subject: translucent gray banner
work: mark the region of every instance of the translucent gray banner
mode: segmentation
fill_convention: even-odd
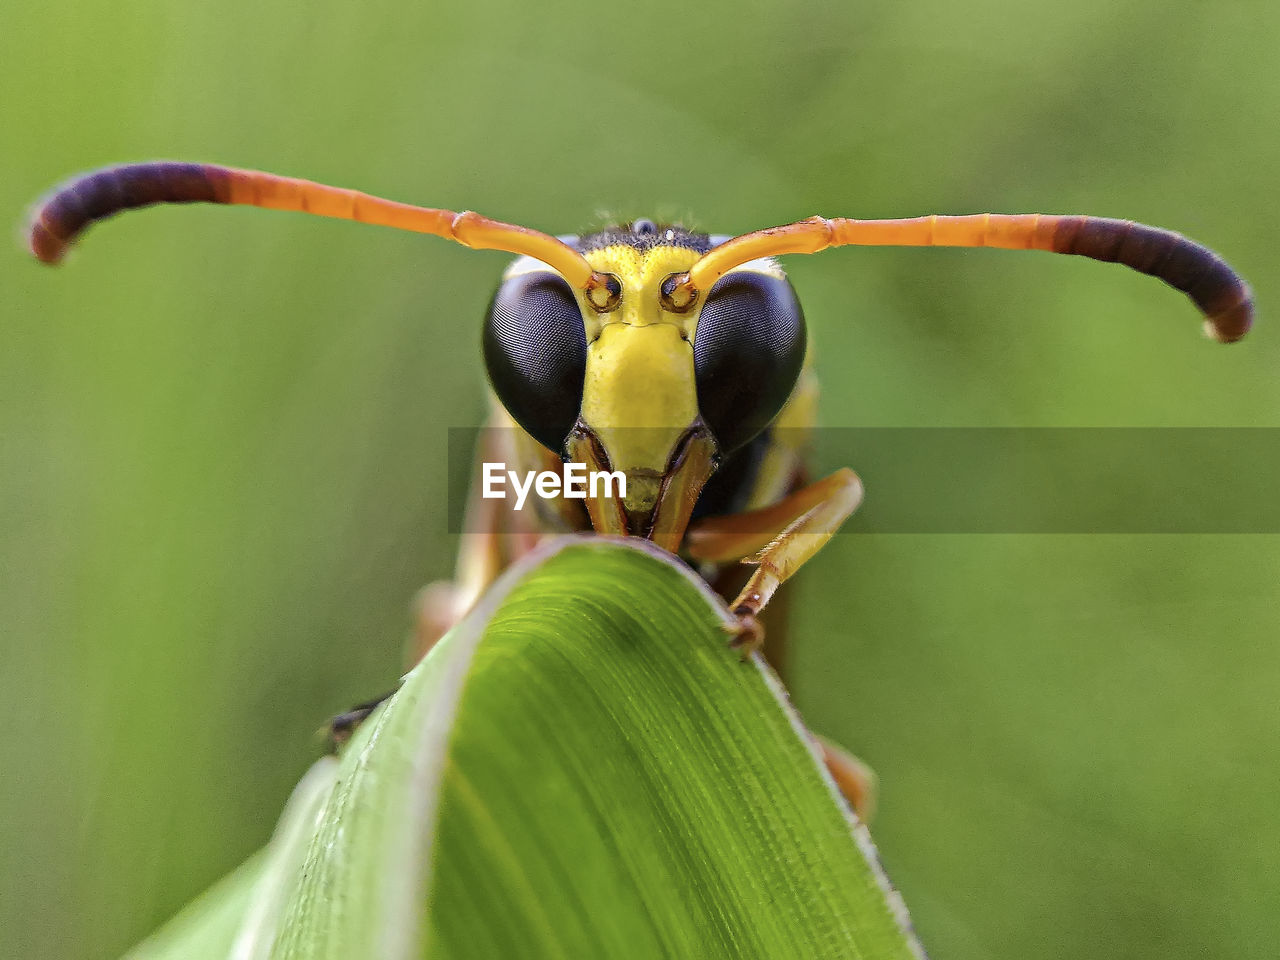
[[[810,481],[844,465],[856,470],[865,485],[865,502],[841,529],[846,533],[1069,533],[1280,533],[1280,428],[828,428],[779,439],[808,446]],[[463,532],[468,489],[479,476],[474,454],[481,430],[454,428],[449,437],[449,521],[452,532]]]

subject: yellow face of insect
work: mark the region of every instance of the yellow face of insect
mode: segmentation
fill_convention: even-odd
[[[623,290],[616,310],[597,314],[583,301],[587,345],[580,420],[593,431],[608,456],[611,468],[628,474],[625,510],[645,512],[653,509],[677,443],[699,416],[693,356],[697,311],[677,314],[661,309],[658,288],[667,276],[687,270],[700,255],[686,247],[656,246],[644,251],[628,245],[615,245],[586,253],[592,269],[617,276]]]
[[[676,538],[687,522],[702,488],[721,461],[761,435],[783,406],[797,380],[805,354],[803,316],[793,290],[775,263],[762,259],[735,267],[683,311],[662,294],[666,283],[685,272],[711,247],[711,238],[641,220],[579,241],[594,275],[608,277],[610,305],[599,306],[544,265],[525,257],[510,266],[491,303],[485,326],[485,364],[496,395],[513,420],[547,450],[595,469],[626,475],[624,495],[587,500],[592,523],[601,532]]]

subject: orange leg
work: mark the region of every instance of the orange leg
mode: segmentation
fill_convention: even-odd
[[[511,430],[487,427],[481,433],[476,452],[476,476],[470,489],[460,546],[453,579],[433,582],[420,590],[415,600],[415,626],[410,655],[410,666],[417,663],[471,608],[506,567],[534,547],[540,538],[531,516],[515,513],[508,499],[483,498],[479,474],[483,461],[517,462],[517,453],[511,447]]]
[[[419,591],[414,602],[415,615],[414,628],[408,647],[408,668],[416,665],[444,635],[463,617],[506,567],[535,546],[540,536],[531,518],[513,512],[509,500],[480,497],[481,486],[478,480],[471,485],[458,556],[453,579],[432,582]],[[330,746],[336,751],[375,708],[397,691],[393,690],[331,719],[327,729]],[[506,446],[512,434],[508,429],[484,429],[477,446],[476,473],[484,461],[515,462],[515,453]]]
[[[684,546],[694,560],[720,564],[740,559],[757,566],[731,607],[742,625],[732,644],[742,648],[745,657],[759,649],[765,637],[757,618],[780,584],[823,547],[861,502],[863,491],[860,480],[852,470],[843,468],[770,506],[750,512],[703,520],[690,527]],[[861,819],[868,820],[875,806],[876,780],[873,772],[853,755],[815,734],[825,764],[841,793]]]
[[[878,784],[876,775],[870,767],[840,746],[820,735],[811,733],[822,752],[822,758],[837,787],[862,821],[867,823],[874,814],[878,796]]]
[[[757,567],[732,605],[733,611],[743,626],[734,643],[749,654],[758,648],[764,637],[756,619],[779,586],[828,542],[842,524],[860,504],[863,493],[862,483],[853,471],[845,467],[825,478],[799,490],[771,506],[748,512],[703,520],[690,527],[684,546],[694,560],[719,564],[739,560]]]

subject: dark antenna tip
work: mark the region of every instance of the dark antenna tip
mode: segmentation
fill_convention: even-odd
[[[30,251],[38,260],[47,265],[57,265],[63,260],[68,244],[54,236],[45,224],[37,216],[32,219],[27,232],[27,244]]]
[[[1237,342],[1245,336],[1251,328],[1254,320],[1254,302],[1250,291],[1246,286],[1241,300],[1233,306],[1205,319],[1205,333],[1217,341],[1224,344]]]
[[[71,179],[39,201],[31,217],[28,233],[28,247],[38,259],[47,264],[58,264],[76,237],[93,223],[125,210],[159,203],[230,202],[225,185],[225,172],[216,167],[178,162],[160,161],[105,168]]]

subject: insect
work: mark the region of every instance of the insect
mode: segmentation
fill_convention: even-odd
[[[484,325],[484,359],[494,398],[492,424],[509,429],[484,433],[479,460],[547,470],[567,461],[626,475],[625,495],[614,489],[577,500],[561,496],[518,512],[506,501],[474,497],[454,580],[426,591],[420,630],[424,649],[466,611],[501,570],[548,533],[573,529],[643,537],[697,564],[710,579],[744,561],[752,569],[729,603],[741,627],[731,642],[749,652],[763,642],[759,616],[779,586],[824,546],[862,499],[861,483],[850,468],[807,484],[801,447],[791,439],[813,425],[816,383],[808,355],[802,306],[775,256],[853,245],[988,247],[1050,251],[1123,264],[1185,292],[1205,316],[1207,332],[1222,343],[1240,339],[1252,323],[1252,293],[1234,271],[1213,252],[1175,233],[1128,221],[1076,216],[982,214],[873,220],[815,217],[730,238],[639,220],[584,236],[557,238],[474,214],[418,207],[302,180],[212,165],[161,162],[112,167],[71,181],[40,206],[31,224],[30,246],[39,259],[55,264],[85,226],[125,209],[161,203],[223,203],[299,211],[438,235],[470,247],[518,254],[497,288]]]

